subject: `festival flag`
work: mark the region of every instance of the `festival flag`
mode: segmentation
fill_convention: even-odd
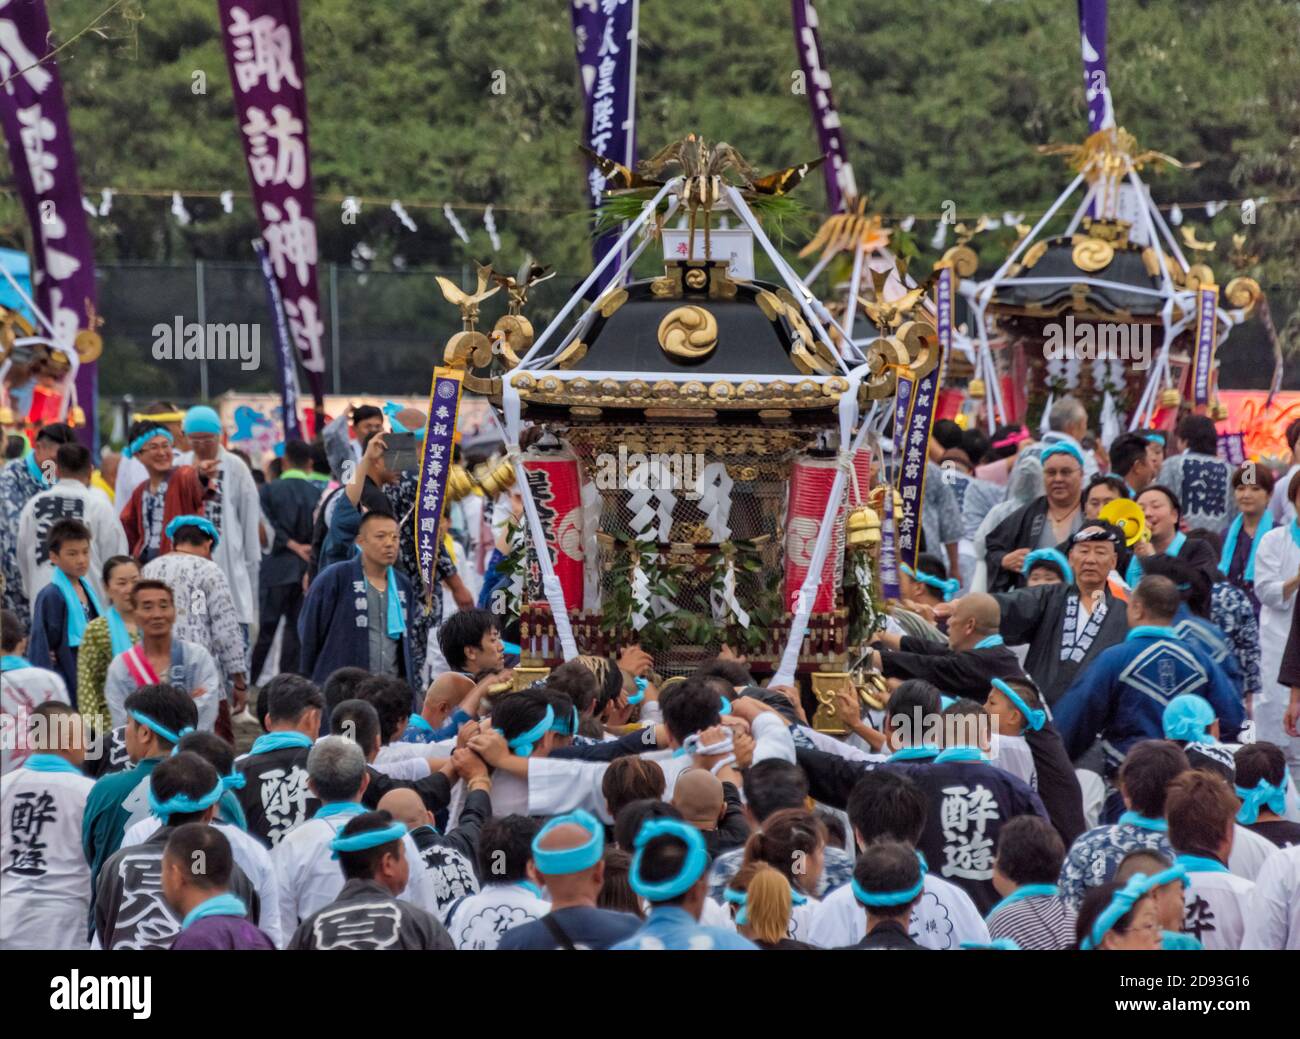
[[[303,439],[298,417],[300,397],[292,347],[279,288],[265,244],[260,238],[252,242],[266,285],[276,346],[277,380],[280,388],[283,431],[285,441]]]
[[[1081,37],[1081,44],[1085,81],[1085,95],[1088,105],[1089,131],[1093,133],[1115,124],[1108,78],[1106,56],[1107,28],[1107,0],[1077,0]]]
[[[898,480],[898,487],[902,500],[902,515],[898,522],[898,561],[916,570],[920,547],[923,502],[929,444],[939,393],[939,379],[943,363],[941,355],[932,371],[919,379],[915,386],[912,405],[906,422]]]
[[[639,0],[571,0],[571,15],[585,107],[584,140],[593,152],[631,168],[635,161],[635,75]],[[593,165],[589,165],[588,186],[593,210],[601,205],[607,178]],[[593,263],[599,263],[618,241],[619,233],[615,230],[597,239],[593,246]],[[595,288],[598,293],[613,275],[609,271]]]
[[[0,79],[5,83],[0,95],[0,110],[16,188],[33,233],[32,281],[37,305],[50,322],[52,329],[37,326],[37,333],[71,348],[79,331],[94,328],[96,297],[92,240],[86,222],[77,166],[57,62],[50,56],[55,48],[44,0],[26,0],[0,5]],[[76,377],[77,402],[85,413],[86,425],[77,431],[90,447],[96,445],[97,365],[92,362],[80,364]]]
[[[792,14],[797,48],[821,151],[828,161],[823,165],[829,208],[833,214],[845,210],[845,201],[856,198],[857,190],[852,168],[848,161],[840,121],[832,93],[830,76],[825,66],[820,40],[818,15],[813,0],[792,0]]]
[[[1217,320],[1217,309],[1219,290],[1217,285],[1200,285],[1197,294],[1197,322],[1192,371],[1193,406],[1208,405],[1216,342]]]
[[[435,366],[429,401],[427,425],[423,439],[419,484],[413,518],[419,563],[427,596],[437,585],[437,566],[439,555],[439,528],[445,500],[447,482],[452,460],[463,374],[460,370]]]
[[[293,342],[308,378],[317,412],[323,410],[324,326],[320,312],[317,276],[318,252],[311,178],[304,62],[297,0],[217,0],[235,100],[235,110],[250,176],[252,196]]]
[[[901,583],[899,575],[894,504],[894,490],[892,484],[886,482],[882,499],[881,522],[881,547],[879,568],[881,581],[881,594],[884,599],[896,601],[901,598]]]

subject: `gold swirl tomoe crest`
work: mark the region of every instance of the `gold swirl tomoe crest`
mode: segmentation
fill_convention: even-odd
[[[694,305],[684,305],[674,309],[665,315],[658,326],[658,342],[664,352],[675,358],[686,360],[700,360],[710,355],[717,346],[718,338],[718,327],[715,317],[705,308]]]
[[[1114,248],[1110,243],[1097,238],[1087,237],[1075,244],[1072,253],[1072,260],[1079,269],[1090,273],[1103,270],[1110,265],[1114,258]]]

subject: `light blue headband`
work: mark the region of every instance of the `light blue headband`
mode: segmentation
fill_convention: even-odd
[[[149,441],[156,437],[162,436],[169,442],[174,444],[174,437],[170,431],[161,427],[142,434],[130,443],[125,450],[126,457],[133,457]]]
[[[1038,731],[1042,729],[1046,721],[1046,714],[1044,710],[1030,708],[1022,696],[1018,693],[1007,683],[998,677],[991,680],[992,685],[1011,701],[1013,705],[1023,716],[1027,725],[1034,731]]]
[[[212,539],[214,548],[219,544],[220,536],[215,526],[205,517],[187,514],[174,517],[167,525],[165,529],[166,537],[170,540],[174,540],[175,534],[181,528],[187,526],[196,527]]]
[[[668,901],[682,895],[695,884],[708,866],[708,854],[703,837],[695,827],[676,819],[668,818],[647,819],[642,825],[634,841],[635,852],[629,873],[629,883],[634,892],[652,902]],[[683,842],[687,849],[687,854],[677,875],[658,882],[650,882],[643,879],[641,869],[645,848],[651,840],[661,836],[671,836]]]
[[[917,857],[921,875],[918,881],[913,887],[903,891],[885,892],[871,892],[862,887],[855,877],[850,882],[853,893],[858,902],[865,906],[871,907],[875,906],[886,907],[904,905],[914,900],[923,890],[928,868],[923,856],[918,852]]]
[[[172,814],[192,814],[204,811],[216,803],[226,791],[220,778],[210,791],[195,800],[187,795],[180,793],[174,795],[166,801],[160,801],[153,790],[152,775],[148,793],[148,802],[152,813],[166,826]]]
[[[1277,815],[1284,815],[1286,810],[1286,800],[1290,785],[1289,767],[1286,767],[1280,784],[1275,785],[1261,778],[1254,787],[1248,789],[1241,786],[1235,786],[1235,792],[1243,803],[1236,819],[1239,823],[1246,826],[1254,824],[1258,819],[1260,807],[1266,806]]]
[[[1160,433],[1146,433],[1143,438],[1149,442],[1158,443],[1163,447],[1166,446],[1166,439],[1164,435]]]
[[[1132,876],[1125,886],[1114,894],[1110,903],[1097,918],[1090,932],[1080,943],[1080,950],[1091,950],[1099,948],[1105,936],[1117,923],[1120,919],[1131,911],[1135,904],[1148,894],[1154,885],[1146,874],[1139,873]],[[1157,877],[1165,875],[1161,873]]]
[[[536,745],[542,738],[546,732],[551,730],[555,722],[555,716],[553,708],[548,704],[545,715],[534,727],[507,740],[507,746],[520,757],[529,757]],[[498,732],[505,736],[503,729],[496,728]]]
[[[222,431],[221,423],[217,412],[212,408],[200,405],[190,408],[186,413],[182,425],[182,431],[187,435],[196,433],[221,435]]]
[[[984,943],[973,941],[963,941],[959,944],[962,950],[986,950],[1021,951],[1019,944],[1012,939],[1003,937],[1003,938],[992,939],[988,942]]]
[[[579,873],[591,868],[601,861],[604,849],[604,826],[587,811],[580,809],[571,813],[555,817],[542,828],[532,842],[532,854],[535,867],[539,874],[556,876]],[[541,847],[541,840],[557,827],[571,823],[581,827],[591,836],[586,843],[576,847],[558,850],[551,850]]]
[[[1086,468],[1084,458],[1079,449],[1066,442],[1056,442],[1044,448],[1040,454],[1040,460],[1044,465],[1049,457],[1056,454],[1067,454],[1076,460],[1082,468]]]
[[[397,419],[397,415],[405,408],[401,405],[392,401],[387,401],[382,409],[388,420],[392,432],[399,434],[412,434],[422,440],[426,432],[425,428],[409,429]]]
[[[1165,708],[1162,717],[1163,732],[1166,739],[1182,742],[1205,742],[1211,740],[1206,729],[1215,721],[1216,715],[1214,709],[1207,700],[1195,694],[1185,693],[1174,697]]]
[[[728,886],[723,892],[724,900],[739,907],[734,921],[738,925],[744,925],[748,923],[748,892],[742,892]],[[792,904],[797,906],[806,904],[808,900],[807,896],[790,884]]]
[[[246,777],[243,773],[236,770],[230,774],[222,777],[222,785],[226,791],[243,789],[246,785]]]
[[[1032,551],[1024,558],[1021,572],[1027,576],[1035,566],[1045,563],[1055,566],[1061,571],[1065,584],[1074,584],[1074,575],[1067,558],[1058,550],[1054,548],[1043,548]]]
[[[340,852],[352,852],[366,850],[399,840],[407,834],[406,826],[400,822],[395,822],[385,827],[344,836],[341,830],[331,841],[332,859],[338,859]]]
[[[900,569],[913,580],[925,584],[938,590],[943,596],[945,602],[950,601],[960,590],[961,586],[960,581],[955,578],[942,579],[928,573],[915,571],[908,564],[900,564]]]
[[[179,743],[180,739],[196,730],[192,727],[184,727],[177,733],[173,732],[143,713],[137,710],[129,710],[128,714],[139,724],[148,728],[161,737],[174,745]]]
[[[720,699],[719,714],[723,716],[731,714],[732,710],[731,702],[727,697],[723,696]]]
[[[565,719],[561,717],[555,718],[550,730],[564,736],[573,736],[577,735],[580,721],[578,712],[575,705],[572,709],[571,719]]]
[[[634,681],[636,692],[634,695],[629,696],[627,701],[629,706],[633,706],[639,704],[644,701],[646,694],[646,689],[649,681],[644,677],[636,677]]]

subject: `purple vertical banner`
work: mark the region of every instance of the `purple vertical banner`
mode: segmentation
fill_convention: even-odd
[[[890,466],[894,469],[890,482],[896,486],[901,468],[902,451],[905,444],[908,418],[911,408],[914,385],[912,378],[903,376],[900,371],[897,377],[893,425],[893,449],[890,460]]]
[[[273,332],[276,344],[277,379],[280,387],[283,432],[285,440],[303,440],[299,420],[299,393],[293,352],[279,288],[265,244],[262,240],[258,239],[252,243],[266,284],[269,307],[271,311]]]
[[[946,370],[946,363],[952,343],[952,333],[955,303],[954,296],[954,268],[949,264],[938,268],[935,287],[936,327],[940,358],[936,388],[943,386]]]
[[[1094,133],[1103,128],[1114,125],[1114,118],[1108,79],[1106,56],[1107,28],[1107,0],[1077,0],[1085,81],[1085,96],[1088,106],[1089,130]]]
[[[792,14],[796,43],[821,152],[829,161],[823,166],[829,209],[833,213],[842,211],[858,194],[852,168],[848,161],[840,121],[832,93],[830,76],[825,66],[819,33],[819,19],[813,0],[792,0]]]
[[[639,0],[571,0],[571,13],[577,58],[583,91],[585,114],[583,139],[593,152],[630,168],[635,163],[635,73]],[[589,168],[588,190],[593,210],[601,205],[606,177],[594,165]],[[614,231],[600,237],[593,245],[593,263],[598,263],[614,246],[620,234]],[[613,278],[611,270],[594,289],[599,292]]]
[[[444,507],[446,487],[453,456],[453,444],[457,426],[459,404],[463,382],[463,372],[451,368],[435,367],[429,401],[427,425],[424,432],[419,483],[413,518],[419,563],[427,596],[437,587],[437,564],[439,556],[439,527]]]
[[[32,282],[36,304],[53,327],[36,326],[36,332],[70,348],[79,330],[90,328],[96,300],[93,247],[83,208],[78,171],[57,63],[46,59],[54,47],[44,0],[0,0],[0,110],[16,188],[33,233]],[[97,366],[91,363],[80,365],[76,378],[77,401],[86,415],[86,426],[77,432],[90,447],[96,445]]]
[[[1208,405],[1210,384],[1216,344],[1217,322],[1217,308],[1219,289],[1217,285],[1203,285],[1197,291],[1197,323],[1194,347],[1192,375],[1193,406]]]
[[[898,555],[900,564],[916,569],[919,552],[924,490],[927,468],[928,447],[939,395],[939,377],[942,366],[942,356],[931,371],[916,382],[913,404],[905,426],[904,445],[898,485],[903,505],[903,514],[898,523]]]
[[[323,410],[324,328],[320,313],[317,277],[318,253],[311,178],[304,62],[297,0],[217,0],[234,95],[235,111],[250,177],[252,195],[268,257],[277,282],[290,333],[309,382],[316,410]]]

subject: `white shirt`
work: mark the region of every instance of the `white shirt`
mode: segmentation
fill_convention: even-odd
[[[219,451],[219,482],[221,498],[220,539],[211,556],[227,578],[239,623],[250,624],[257,620],[261,553],[259,530],[262,514],[257,486],[247,465],[236,455],[222,447]],[[180,465],[194,465],[194,452],[185,452],[180,457]]]
[[[0,778],[0,890],[0,949],[86,949],[92,880],[81,842],[85,804],[94,780],[71,772],[39,772],[23,767]]]
[[[1254,890],[1247,901],[1245,933],[1241,944],[1242,949],[1300,950],[1300,846],[1279,850],[1268,861],[1260,872]]]
[[[270,854],[266,847],[237,826],[215,820],[210,824],[229,840],[234,862],[245,875],[258,895],[259,905],[258,927],[280,948],[287,944],[287,937],[282,937],[278,890]],[[143,843],[158,830],[161,824],[156,818],[151,816],[134,824],[125,831],[120,847],[128,847]]]
[[[1018,777],[1033,789],[1037,790],[1037,773],[1032,753],[1025,738],[1019,735],[1007,735],[997,734],[992,739],[990,757],[992,764]]]
[[[1287,523],[1295,516],[1294,506],[1287,495],[1291,479],[1300,471],[1300,464],[1293,464],[1284,476],[1276,481],[1270,501],[1270,509],[1276,523],[1280,525]]]
[[[568,759],[539,758],[530,762],[527,789],[527,809],[524,814],[546,816],[562,814],[583,808],[607,823],[612,823],[601,786],[608,764]],[[663,771],[665,780],[664,800],[671,800],[678,776],[695,763],[690,755],[674,757],[671,751],[664,750],[641,755],[645,759],[657,761]],[[509,814],[499,805],[498,796],[506,797],[509,787],[503,775],[499,784],[494,778],[492,799],[495,815]]]
[[[29,600],[34,602],[39,592],[53,580],[53,569],[43,542],[56,519],[75,518],[84,523],[91,532],[91,563],[87,577],[104,607],[108,605],[102,580],[102,568],[105,561],[114,556],[128,554],[128,543],[124,529],[112,505],[77,480],[65,478],[59,480],[50,488],[37,493],[24,505],[20,515],[18,534],[18,565],[23,586]]]
[[[451,914],[447,927],[457,950],[493,950],[497,948],[502,934],[512,928],[538,919],[550,912],[551,903],[520,883],[498,883],[485,885],[480,891],[463,899]]]
[[[272,850],[271,859],[275,873],[280,911],[282,940],[286,946],[301,922],[336,899],[345,882],[338,860],[333,858],[330,843],[353,815],[338,814],[308,820],[286,834]],[[437,909],[423,860],[409,834],[403,840],[410,873],[407,886],[399,897],[435,915]]]
[[[1196,937],[1206,950],[1233,950],[1241,948],[1244,932],[1247,904],[1255,886],[1253,882],[1227,872],[1211,871],[1189,871],[1184,885],[1184,932]]]
[[[13,669],[0,675],[0,774],[7,773],[17,768],[32,752],[27,746],[28,718],[30,712],[43,703],[52,700],[65,704],[71,703],[63,678],[55,672],[35,667]]]
[[[957,950],[963,942],[989,943],[989,930],[970,897],[956,885],[928,873],[924,877],[923,891],[909,921],[909,933],[913,940],[931,950]],[[821,902],[805,941],[824,948],[833,948],[854,945],[866,936],[866,910],[856,899],[850,885],[845,885],[829,893]]]
[[[1277,845],[1261,835],[1238,824],[1234,824],[1234,836],[1232,848],[1227,865],[1232,873],[1244,879],[1254,881],[1266,862],[1277,850]]]

